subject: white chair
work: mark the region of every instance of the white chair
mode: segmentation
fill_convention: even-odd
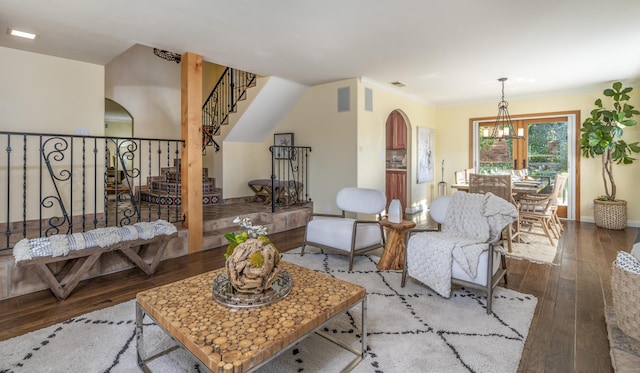
[[[493,289],[502,278],[507,282],[506,261],[502,250],[495,250],[501,240],[501,231],[517,219],[517,209],[510,203],[490,193],[484,195],[458,192],[451,196],[442,196],[435,199],[430,206],[430,216],[436,223],[444,225],[442,230],[413,229],[406,236],[405,260],[401,285],[405,286],[407,274],[430,287],[444,297],[449,297],[452,283],[485,291],[487,295],[487,313],[491,314]]]
[[[463,184],[467,182],[466,173],[465,171],[454,171],[454,183],[457,184]]]
[[[378,223],[386,206],[386,195],[380,191],[375,189],[348,187],[340,190],[336,197],[336,204],[342,211],[341,215],[314,213],[310,215],[305,230],[305,236],[300,255],[304,255],[305,246],[309,245],[349,255],[349,271],[352,271],[354,255],[381,247],[385,245],[383,229]],[[359,219],[358,214],[367,215],[375,215],[375,219]],[[347,212],[355,214],[355,218],[346,217]]]

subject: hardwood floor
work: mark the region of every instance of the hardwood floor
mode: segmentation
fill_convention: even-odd
[[[601,229],[590,223],[568,222],[559,244],[560,264],[552,266],[516,260],[508,260],[508,288],[534,295],[539,299],[518,372],[612,372],[604,315],[605,303],[611,304],[610,269],[618,250],[629,251],[638,229],[630,228],[619,231]],[[133,299],[137,292],[221,267],[223,263],[223,247],[162,262],[154,276],[148,276],[138,269],[134,269],[81,282],[71,296],[63,301],[58,301],[48,290],[6,300],[0,302],[0,341],[66,320],[71,317]],[[295,230],[269,235],[271,239],[282,252],[301,246],[303,238],[303,227]],[[418,225],[425,224],[424,220],[417,219]]]

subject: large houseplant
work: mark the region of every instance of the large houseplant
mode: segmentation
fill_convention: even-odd
[[[583,156],[593,158],[601,155],[602,163],[602,176],[605,190],[605,194],[594,200],[594,216],[596,224],[601,227],[611,229],[623,229],[626,225],[626,201],[616,199],[616,187],[613,170],[614,164],[631,164],[636,160],[632,155],[640,152],[639,142],[628,143],[622,139],[624,129],[638,124],[632,117],[640,112],[627,103],[630,99],[631,87],[623,87],[622,82],[614,82],[611,88],[604,89],[603,94],[611,101],[612,107],[607,109],[599,97],[595,102],[595,107],[591,112],[591,116],[583,122],[581,130],[580,146]]]

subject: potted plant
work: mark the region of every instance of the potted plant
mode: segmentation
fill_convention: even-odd
[[[631,87],[623,87],[622,82],[614,82],[611,88],[604,89],[603,94],[611,100],[613,105],[611,109],[605,108],[602,99],[598,98],[595,102],[596,107],[591,112],[591,116],[584,121],[581,129],[580,148],[584,157],[594,158],[600,155],[602,160],[602,176],[606,193],[594,200],[594,218],[597,226],[609,229],[622,229],[626,227],[627,219],[627,206],[626,201],[616,199],[616,187],[613,170],[614,164],[631,164],[636,160],[631,154],[640,152],[639,142],[628,143],[622,139],[624,129],[638,124],[632,117],[640,112],[626,102],[630,99]]]

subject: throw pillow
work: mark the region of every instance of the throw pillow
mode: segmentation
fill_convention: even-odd
[[[615,265],[630,272],[637,274],[640,274],[640,261],[634,256],[629,253],[625,252],[619,251],[616,258]]]

